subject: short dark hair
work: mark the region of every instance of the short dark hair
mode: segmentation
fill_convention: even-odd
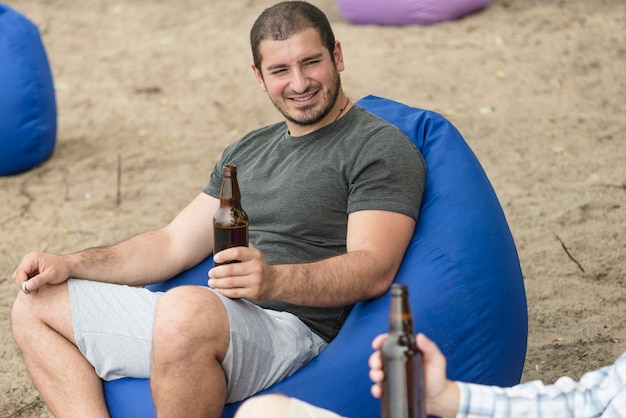
[[[332,58],[335,44],[335,37],[326,15],[317,7],[304,1],[284,1],[264,10],[252,26],[250,34],[250,40],[254,65],[261,71],[261,58],[259,50],[259,46],[262,40],[285,40],[307,29],[314,29],[319,33],[322,44],[327,48]]]

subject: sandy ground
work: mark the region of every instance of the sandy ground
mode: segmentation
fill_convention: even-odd
[[[342,81],[352,100],[371,93],[442,113],[456,125],[479,157],[499,196],[518,247],[528,295],[530,326],[528,353],[523,380],[540,378],[550,382],[565,373],[577,378],[585,371],[612,362],[626,347],[626,189],[626,3],[622,0],[496,0],[485,10],[461,20],[428,27],[384,27],[352,25],[343,20],[333,0],[315,0],[332,21],[338,39],[342,42],[347,65]],[[17,290],[9,277],[24,254],[32,249],[63,253],[114,242],[169,221],[206,183],[210,169],[225,146],[252,128],[281,119],[250,73],[249,28],[260,11],[274,2],[267,0],[201,0],[112,2],[100,0],[16,0],[7,2],[39,24],[56,82],[59,117],[58,143],[53,157],[39,167],[19,175],[0,179],[0,417],[51,417],[32,385],[10,333],[9,310]],[[118,164],[122,174],[121,190],[117,186]]]

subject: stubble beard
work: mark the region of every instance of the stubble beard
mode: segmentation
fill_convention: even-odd
[[[339,73],[335,72],[333,83],[328,89],[319,91],[324,94],[324,100],[320,107],[315,106],[305,107],[291,112],[284,103],[272,100],[274,105],[289,122],[302,126],[308,126],[316,124],[329,114],[336,102],[341,88],[341,82]],[[284,101],[288,100],[281,97]]]

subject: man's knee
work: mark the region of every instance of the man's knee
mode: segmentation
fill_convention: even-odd
[[[286,396],[277,394],[268,394],[254,397],[246,400],[238,410],[234,418],[284,418],[288,416],[290,402],[290,398]]]
[[[64,283],[57,285],[48,285],[41,288],[35,293],[27,295],[20,292],[15,299],[10,314],[10,322],[13,336],[19,347],[23,343],[37,338],[37,328],[44,325],[47,329],[52,329],[70,339],[72,333],[71,314],[67,285]]]
[[[13,303],[10,315],[10,321],[13,337],[19,347],[25,336],[28,336],[28,329],[30,313],[28,307],[28,300],[24,300],[29,296],[19,293]]]
[[[228,344],[229,335],[228,318],[226,311],[219,297],[208,289],[196,286],[184,286],[168,290],[159,300],[156,307],[153,334],[153,344],[163,349],[175,351],[182,356],[186,350],[194,350],[199,346],[210,348],[213,347],[218,352],[225,354]]]

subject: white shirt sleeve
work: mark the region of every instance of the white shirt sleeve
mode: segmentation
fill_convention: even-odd
[[[556,418],[560,417],[577,418],[585,417],[626,418],[626,351],[613,365],[587,373],[577,382],[568,377],[563,377],[553,384],[547,386],[540,381],[531,381],[508,388],[504,388],[457,382],[460,391],[459,410],[456,418],[481,418],[490,417],[519,418],[523,417],[534,418]]]

